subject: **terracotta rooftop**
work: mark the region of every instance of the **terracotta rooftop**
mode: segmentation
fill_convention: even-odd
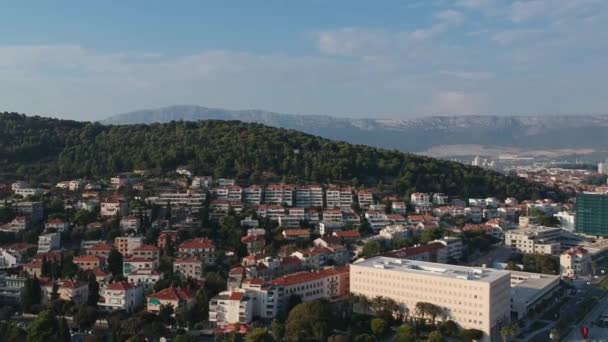
[[[117,291],[126,291],[131,289],[135,287],[134,285],[125,281],[120,281],[122,282],[118,282],[112,283],[107,285],[106,289],[108,290]]]
[[[179,249],[183,249],[202,248],[215,248],[215,246],[211,240],[204,238],[199,238],[190,240],[184,242],[179,245]]]
[[[295,273],[281,277],[272,279],[271,283],[276,285],[289,286],[317,280],[327,277],[334,276],[342,274],[348,274],[349,270],[349,266],[342,266],[344,267],[330,268],[324,269],[319,271],[311,272],[301,272]]]
[[[191,291],[180,288],[170,287],[149,295],[148,294],[147,298],[153,298],[161,300],[168,300],[177,301],[181,300],[188,301],[193,297],[193,293]]]

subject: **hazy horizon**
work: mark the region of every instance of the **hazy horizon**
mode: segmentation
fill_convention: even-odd
[[[228,109],[257,109],[279,113],[335,116],[339,117],[400,119],[440,115],[557,115],[604,114],[608,105],[603,85],[608,73],[608,40],[603,39],[608,31],[608,2],[599,0],[533,0],[527,1],[461,0],[390,1],[379,4],[359,1],[288,3],[277,1],[258,3],[239,1],[231,3],[139,1],[118,4],[63,1],[33,6],[12,0],[3,6],[3,26],[0,37],[0,110],[80,120],[102,120],[112,115],[139,110],[189,104]]]

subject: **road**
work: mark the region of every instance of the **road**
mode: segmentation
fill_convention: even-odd
[[[608,328],[603,328],[596,325],[595,324],[603,313],[608,313],[608,296],[606,296],[601,299],[584,319],[577,325],[576,329],[573,329],[570,334],[563,339],[563,341],[573,342],[576,341],[584,341],[580,333],[579,329],[581,326],[585,326],[589,327],[589,339],[595,341],[608,341]]]

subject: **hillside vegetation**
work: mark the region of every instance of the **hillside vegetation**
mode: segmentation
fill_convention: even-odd
[[[189,166],[197,175],[213,175],[217,177],[235,177],[241,181],[261,183],[273,181],[299,182],[344,183],[359,185],[390,187],[399,194],[408,194],[415,191],[438,192],[466,197],[485,196],[537,198],[546,196],[552,189],[517,178],[465,165],[405,153],[334,141],[291,130],[267,127],[259,124],[230,121],[172,122],[166,124],[106,126],[96,123],[80,122],[28,116],[12,113],[2,113],[0,117],[0,176],[4,181],[22,178],[48,182],[75,177],[107,177],[117,173],[137,169],[174,170],[179,166]]]

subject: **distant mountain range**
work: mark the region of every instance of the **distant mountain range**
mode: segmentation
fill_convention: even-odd
[[[172,121],[227,120],[261,123],[270,126],[292,129],[332,139],[411,152],[424,152],[433,147],[451,145],[477,145],[495,147],[526,149],[577,149],[588,148],[598,150],[608,149],[608,115],[534,116],[437,116],[406,119],[364,119],[342,118],[323,115],[297,115],[276,113],[259,110],[231,110],[193,106],[172,106],[164,108],[138,111],[112,116],[101,123],[114,125],[163,123]]]

